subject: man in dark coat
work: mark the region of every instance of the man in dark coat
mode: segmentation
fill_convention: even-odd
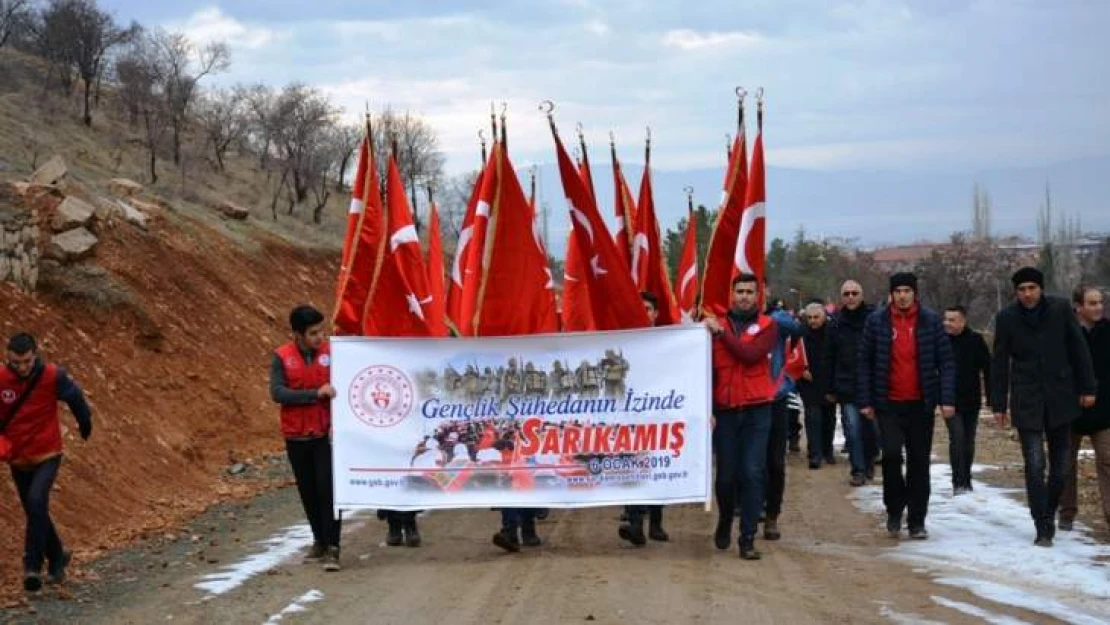
[[[865,303],[861,284],[849,279],[841,287],[841,308],[828,323],[821,375],[827,401],[839,404],[846,443],[849,451],[852,486],[862,486],[873,477],[873,463],[878,451],[879,434],[876,421],[862,418],[856,402],[857,384],[857,364],[860,340],[867,317],[873,312],[873,308]]]
[[[952,473],[953,495],[962,495],[972,490],[971,468],[974,460],[976,433],[984,389],[990,386],[990,351],[982,335],[968,327],[966,309],[958,305],[948,307],[944,314],[944,327],[950,338],[956,366],[956,414],[946,420],[949,437],[949,454]]]
[[[1025,267],[1014,273],[1012,280],[1016,293],[1016,301],[996,314],[992,369],[991,404],[999,427],[1006,427],[1009,415],[1019,433],[1024,460],[1027,495],[1037,534],[1034,545],[1051,548],[1055,530],[1055,519],[1071,454],[1072,423],[1080,416],[1081,409],[1095,406],[1096,383],[1090,356],[1082,331],[1065,299],[1044,296],[1043,274],[1035,268]],[[1045,477],[1045,440],[1048,444],[1048,481]]]
[[[824,351],[828,334],[827,314],[823,304],[819,302],[812,302],[804,310],[805,318],[808,328],[803,341],[808,366],[798,383],[798,388],[801,395],[806,416],[805,423],[809,469],[819,469],[822,461],[831,465],[836,463],[832,440],[835,431],[836,405],[826,400],[823,384]]]
[[[940,405],[944,418],[951,418],[955,412],[955,368],[950,342],[944,332],[940,316],[917,302],[917,278],[911,273],[895,273],[890,280],[891,303],[867,318],[860,343],[857,396],[861,414],[868,419],[879,419],[883,446],[883,490],[888,532],[892,537],[900,536],[903,511],[908,507],[908,525],[910,537],[919,540],[928,538],[925,523],[930,493],[930,461],[936,409]],[[906,450],[906,475],[902,473],[902,447]]]
[[[1106,521],[1110,527],[1110,322],[1104,316],[1104,294],[1097,289],[1089,287],[1079,287],[1073,295],[1073,304],[1076,309],[1076,316],[1087,341],[1098,385],[1095,406],[1084,409],[1081,416],[1073,423],[1070,468],[1066,476],[1059,510],[1059,530],[1071,531],[1078,510],[1077,493],[1077,465],[1079,448],[1084,437],[1088,437],[1093,447],[1102,508]]]

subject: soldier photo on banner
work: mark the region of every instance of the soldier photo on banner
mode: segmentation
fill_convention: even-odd
[[[617,398],[625,396],[625,382],[629,369],[629,363],[617,350],[607,349],[604,358],[600,361],[599,366],[604,382],[605,396]]]

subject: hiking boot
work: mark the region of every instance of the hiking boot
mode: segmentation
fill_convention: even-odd
[[[540,547],[543,543],[542,539],[537,534],[535,522],[532,518],[523,522],[521,528],[521,544],[526,547]]]
[[[639,515],[630,515],[630,521],[623,524],[618,528],[618,535],[624,540],[637,547],[645,545],[647,541],[643,531],[642,518],[634,518]]]
[[[520,542],[515,529],[505,528],[493,535],[492,543],[507,552],[516,553],[520,551]]]
[[[338,546],[327,547],[325,555],[322,559],[323,565],[323,570],[327,572],[337,572],[341,570],[340,561],[340,550]]]
[[[875,472],[873,467],[865,470],[865,478],[869,483],[875,479]]]
[[[658,542],[669,542],[669,534],[658,524],[651,524],[649,527],[648,536],[650,540]]]
[[[782,537],[777,525],[777,518],[769,518],[765,521],[764,528],[764,539],[770,541],[777,541]]]
[[[888,515],[887,525],[886,525],[888,533],[891,538],[899,538],[901,530],[901,515]]]
[[[910,538],[914,540],[924,540],[928,539],[928,531],[922,526],[910,528],[909,533]]]
[[[730,548],[731,542],[731,520],[719,519],[717,527],[714,533],[714,542],[717,549],[722,550],[726,550]]]
[[[1053,547],[1053,539],[1039,533],[1033,544],[1038,547],[1050,548]]]
[[[402,546],[404,543],[404,537],[401,523],[393,518],[388,518],[388,532],[386,542],[387,546],[393,547]]]
[[[864,475],[860,474],[854,474],[851,476],[850,485],[853,487],[863,487],[866,483],[866,479]]]
[[[746,538],[741,538],[739,545],[739,557],[744,560],[754,561],[761,559],[761,553],[754,548],[754,537],[748,537]]]
[[[58,562],[50,562],[48,568],[47,584],[58,585],[64,583],[66,576],[66,569],[72,559],[72,552],[67,551],[63,551],[61,558]]]
[[[24,590],[28,592],[38,592],[42,587],[42,579],[39,572],[29,571],[24,573],[23,584]]]
[[[820,469],[821,464],[821,460],[810,460],[808,463],[808,468],[811,470],[816,470]]]
[[[417,527],[415,515],[408,520],[404,526],[404,541],[406,546],[412,548],[420,547],[422,540]]]
[[[304,562],[314,562],[319,561],[326,555],[326,547],[321,543],[315,541],[304,557]]]

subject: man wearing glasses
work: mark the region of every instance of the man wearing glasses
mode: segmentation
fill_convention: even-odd
[[[856,403],[857,357],[859,344],[865,321],[873,311],[872,307],[864,303],[862,286],[856,281],[848,280],[841,287],[841,308],[829,322],[824,355],[823,381],[827,402],[839,404],[842,416],[847,419],[847,427],[844,432],[849,450],[852,486],[862,486],[874,476],[874,458],[877,454],[879,437],[876,421],[863,419]]]

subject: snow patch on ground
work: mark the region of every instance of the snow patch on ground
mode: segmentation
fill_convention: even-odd
[[[982,619],[983,621],[992,625],[1032,625],[1026,621],[1005,615],[995,614],[977,606],[961,602],[951,600],[944,597],[932,596],[932,600],[939,605],[950,608],[971,616]]]
[[[1050,615],[1065,621],[1084,624],[1110,622],[1110,546],[1097,543],[1085,531],[1057,532],[1054,547],[1049,549],[1033,547],[1035,531],[1021,490],[1000,488],[976,481],[974,493],[952,497],[950,470],[947,465],[933,464],[931,471],[932,494],[927,522],[931,539],[924,541],[902,540],[886,556],[908,561],[915,566],[925,566],[944,583],[962,587],[982,598]],[[881,485],[855,488],[849,496],[860,509],[885,520]],[[981,471],[987,467],[977,466],[972,470]]]
[[[275,567],[304,549],[312,545],[313,538],[310,526],[306,523],[288,527],[256,544],[262,546],[263,550],[227,566],[221,568],[219,572],[203,576],[194,587],[213,595],[222,595],[238,587],[251,578]]]
[[[287,615],[308,611],[308,609],[305,605],[322,600],[324,597],[324,593],[314,589],[307,592],[296,599],[277,614],[273,615],[266,621],[264,625],[273,625],[281,621]]]

